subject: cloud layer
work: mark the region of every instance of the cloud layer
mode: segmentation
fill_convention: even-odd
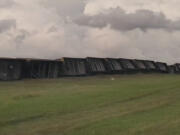
[[[55,0],[51,1],[47,0],[0,0],[0,57],[22,57],[45,58],[55,59],[62,57],[85,57],[89,56],[98,57],[118,57],[144,59],[163,61],[170,63],[180,62],[180,47],[179,14],[180,11],[179,4],[176,0],[169,1],[165,0],[138,0],[134,1],[128,0],[86,0],[88,1],[80,0],[73,1],[71,0]],[[124,10],[117,8],[121,6]]]
[[[5,8],[13,6],[15,4],[14,0],[0,0],[0,8]]]
[[[12,19],[7,19],[9,20],[0,20],[0,33],[7,31],[12,28],[15,28],[16,26],[16,20]]]
[[[100,28],[107,27],[109,24],[112,29],[122,31],[130,31],[136,29],[140,29],[143,31],[145,31],[149,29],[162,29],[170,31],[180,30],[180,20],[174,21],[171,20],[166,18],[166,16],[162,13],[155,12],[148,10],[138,10],[134,13],[127,13],[123,10],[120,8],[116,8],[114,9],[110,9],[103,13],[98,14],[93,16],[87,15],[83,15],[75,20],[75,21],[78,25],[82,25],[92,27]]]

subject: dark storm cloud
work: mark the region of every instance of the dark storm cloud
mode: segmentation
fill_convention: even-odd
[[[21,29],[23,30],[19,30],[19,31],[15,38],[15,42],[18,44],[21,44],[26,38],[26,37],[30,36],[30,32],[29,34],[28,31]]]
[[[43,5],[48,8],[51,8],[55,9],[59,16],[60,15],[62,17],[72,16],[74,17],[78,15],[83,13],[85,5],[84,1],[83,3],[84,0],[51,0],[53,1],[47,0],[42,0],[41,4],[42,2],[42,6]]]
[[[10,7],[15,4],[14,0],[0,0],[0,8],[5,8]]]
[[[9,19],[5,20],[0,20],[0,33],[2,33],[9,30],[9,29],[17,27],[16,26],[16,20],[12,19]]]
[[[116,30],[123,31],[130,31],[136,29],[140,29],[144,31],[148,30],[149,29],[164,29],[169,31],[180,30],[180,20],[175,21],[168,19],[167,18],[163,13],[154,12],[149,10],[138,10],[134,13],[127,13],[123,10],[120,8],[116,8],[114,9],[110,9],[103,13],[98,14],[93,16],[83,15],[80,17],[74,20],[78,25],[101,28],[103,28],[109,25],[111,28]]]

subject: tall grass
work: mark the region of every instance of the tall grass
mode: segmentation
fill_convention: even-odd
[[[0,135],[111,135],[179,135],[180,133],[180,76],[176,75],[163,75],[154,74],[150,75],[127,75],[86,77],[78,78],[65,78],[54,80],[25,80],[14,82],[0,82]]]

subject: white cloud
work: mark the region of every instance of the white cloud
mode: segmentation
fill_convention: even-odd
[[[179,31],[180,29],[180,20],[175,21],[168,19],[167,18],[162,12],[155,12],[148,10],[142,9],[144,10],[138,10],[133,13],[128,13],[119,7],[117,8],[110,9],[105,11],[107,12],[96,14],[98,15],[83,15],[78,18],[74,20],[78,25],[82,25],[92,27],[102,28],[108,26],[109,24],[111,28],[115,30],[126,31],[130,31],[136,29],[140,29],[144,31],[145,31],[149,29],[163,29],[169,31]]]
[[[122,7],[125,10],[129,13],[134,12],[137,10],[141,9],[145,9],[150,10],[156,12],[161,12],[165,13],[166,16],[170,19],[175,19],[179,18],[179,14],[180,10],[179,5],[180,5],[180,1],[174,0],[168,1],[170,0],[89,0],[88,4],[86,5],[84,13],[90,15],[94,15],[104,11],[105,10],[112,8]]]
[[[9,19],[5,20],[0,20],[0,33],[2,33],[11,29],[11,28],[15,28],[16,26],[16,20],[12,19]]]
[[[13,6],[15,4],[14,0],[0,0],[0,8],[7,8]]]
[[[99,57],[117,57],[150,59],[164,61],[171,63],[180,61],[180,32],[175,31],[173,32],[164,31],[159,29],[153,31],[151,28],[145,33],[137,29],[126,32],[121,32],[113,29],[107,25],[101,29],[82,27],[75,24],[71,21],[75,18],[84,14],[92,15],[102,13],[110,8],[122,7],[127,13],[133,13],[138,9],[147,9],[156,12],[162,11],[168,19],[174,21],[178,20],[179,16],[178,14],[180,10],[179,6],[180,2],[174,0],[170,1],[164,0],[138,0],[134,1],[130,0],[89,0],[85,1],[81,0],[74,1],[70,0],[55,0],[51,1],[47,0],[0,0],[0,20],[14,20],[16,23],[16,28],[15,25],[9,25],[0,35],[0,56],[7,57],[7,56],[16,57],[27,57],[50,58],[58,58],[63,56],[74,57],[98,56]],[[1,1],[5,2],[3,5]]]

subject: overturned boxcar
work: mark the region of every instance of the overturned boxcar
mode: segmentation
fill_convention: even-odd
[[[89,75],[90,73],[91,75],[96,74],[107,73],[107,70],[105,64],[105,59],[101,58],[95,58],[90,57],[86,58],[86,67]]]
[[[61,63],[59,74],[61,76],[83,76],[87,75],[86,68],[86,60],[81,58],[63,58],[59,60]]]
[[[148,70],[148,69],[145,64],[144,61],[145,60],[135,60],[137,59],[133,60],[132,61],[134,65],[137,69],[139,72],[147,72]]]
[[[127,73],[133,73],[137,72],[137,69],[133,63],[134,62],[130,59],[125,59],[122,58],[118,59],[118,60],[122,66],[124,71]]]
[[[168,68],[170,74],[175,74],[176,72],[176,66],[174,65],[169,65]]]
[[[177,64],[174,64],[175,68],[175,73],[180,73],[180,64],[179,63],[175,63]]]
[[[158,70],[154,61],[144,60],[144,63],[146,67],[148,72],[157,72]]]
[[[167,64],[162,62],[156,62],[156,66],[158,70],[158,72],[163,73],[168,73],[169,72]]]
[[[25,78],[35,78],[33,79],[40,78],[58,78],[59,72],[59,62],[54,60],[40,59],[22,59],[23,61],[22,74],[23,72],[22,76]]]
[[[0,80],[6,81],[11,80],[17,80],[21,79],[22,67],[22,61],[18,59],[12,58],[0,58]]]
[[[124,70],[118,59],[112,58],[106,58],[105,61],[105,65],[108,72],[108,73],[112,74],[111,73],[113,74],[118,73],[123,73],[124,71]]]

